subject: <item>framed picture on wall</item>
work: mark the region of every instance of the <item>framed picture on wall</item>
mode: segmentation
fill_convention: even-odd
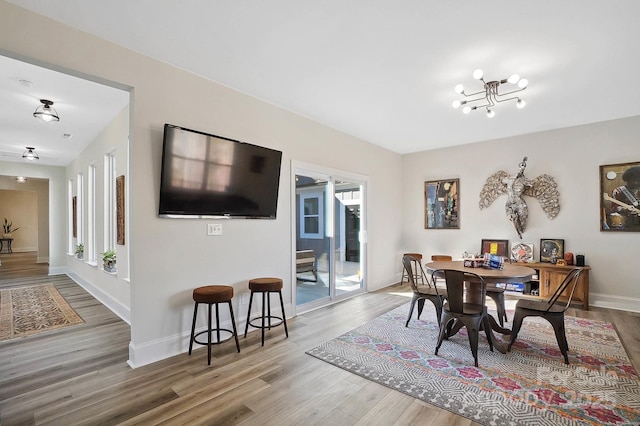
[[[459,208],[459,179],[445,179],[447,180],[425,181],[425,229],[459,229],[459,219],[460,215]]]
[[[540,239],[540,262],[544,262],[553,263],[558,259],[564,259],[564,239]]]
[[[500,256],[507,257],[508,250],[509,244],[508,240],[482,239],[481,246],[481,255],[484,255],[485,253],[494,254]]]
[[[117,239],[116,243],[119,245],[125,245],[125,214],[124,210],[125,206],[125,202],[124,198],[125,194],[125,177],[123,175],[116,177],[116,233]]]
[[[600,230],[608,232],[640,232],[640,162],[634,162],[600,166]]]

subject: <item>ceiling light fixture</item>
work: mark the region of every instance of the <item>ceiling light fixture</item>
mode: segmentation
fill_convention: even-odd
[[[469,94],[465,93],[463,84],[459,84],[455,86],[454,91],[465,96],[467,98],[474,98],[466,100],[457,100],[452,103],[453,108],[458,108],[463,105],[463,113],[467,114],[470,112],[479,108],[485,108],[489,118],[495,117],[495,112],[492,108],[498,103],[516,99],[516,106],[521,109],[526,105],[525,101],[517,96],[506,97],[509,95],[525,90],[528,85],[528,79],[521,79],[518,74],[514,74],[506,79],[491,81],[485,81],[483,77],[483,71],[480,69],[476,69],[473,74],[474,79],[482,81],[484,85],[484,90]],[[517,87],[517,89],[500,93],[500,87],[505,84],[509,84]],[[482,104],[478,104],[470,105],[473,103],[482,101]]]
[[[17,176],[16,179],[17,182],[20,183],[25,183],[27,182],[27,178],[23,176]]]
[[[34,149],[36,148],[30,147],[26,147],[27,151],[24,152],[22,156],[23,159],[31,161],[36,160],[40,159],[39,158],[38,154],[34,152]]]
[[[56,110],[52,106],[54,102],[44,99],[39,100],[43,105],[38,106],[32,115],[36,118],[38,118],[48,123],[51,122],[59,122],[60,119]]]

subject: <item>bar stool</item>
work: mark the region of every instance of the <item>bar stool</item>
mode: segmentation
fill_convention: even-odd
[[[421,284],[425,285],[424,278],[421,273],[420,265],[415,265],[416,261],[412,259],[412,263],[413,275],[417,285],[419,280]],[[403,256],[409,256],[417,259],[417,261],[422,262],[422,257],[423,257],[421,253],[404,253]],[[409,282],[409,278],[405,269],[403,265],[401,281],[400,284],[402,285],[405,281],[405,277],[407,282]]]
[[[266,277],[268,278],[257,278],[249,280],[249,288],[251,292],[244,336],[246,339],[249,325],[256,328],[260,328],[262,332],[261,341],[263,347],[264,345],[265,329],[269,329],[283,324],[284,326],[286,337],[288,337],[288,332],[285,315],[284,305],[281,290],[283,286],[282,279],[278,278]],[[250,319],[253,297],[255,293],[262,293],[262,311],[260,316]],[[278,293],[282,311],[282,316],[276,316],[271,314],[271,310],[270,297],[271,293]],[[256,320],[261,320],[260,326],[255,324]],[[279,321],[274,324],[270,321],[274,319]],[[265,306],[267,311],[265,315]],[[265,326],[265,319],[267,323]]]
[[[234,293],[233,287],[225,285],[211,285],[197,288],[193,290],[193,298],[195,302],[189,349],[189,355],[191,355],[194,342],[208,347],[208,365],[211,365],[211,349],[212,345],[223,343],[233,337],[235,338],[236,346],[239,354],[240,348],[237,333],[232,305],[231,303]],[[195,330],[198,306],[201,303],[208,305],[208,329],[195,334]],[[219,303],[228,303],[233,330],[220,327],[219,308]],[[215,305],[216,327],[212,329],[212,305]],[[208,334],[208,342],[198,341],[197,337],[204,333]],[[232,334],[227,338],[221,341],[221,333],[223,331]],[[216,341],[212,342],[212,334],[214,330],[216,333]]]

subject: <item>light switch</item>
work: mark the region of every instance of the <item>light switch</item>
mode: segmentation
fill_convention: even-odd
[[[220,224],[208,224],[207,227],[207,235],[210,236],[217,236],[222,235],[222,225]]]

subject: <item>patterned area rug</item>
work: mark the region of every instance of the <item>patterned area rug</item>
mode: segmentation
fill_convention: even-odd
[[[6,289],[0,290],[0,341],[27,336],[64,327],[83,323],[82,318],[72,309],[53,284]]]
[[[404,327],[410,305],[404,305],[311,350],[308,354],[358,375],[485,425],[636,425],[640,424],[640,378],[630,362],[612,325],[604,322],[567,317],[565,321],[569,348],[569,366],[564,364],[552,327],[543,318],[526,318],[512,351],[506,354],[490,351],[483,332],[480,337],[479,368],[474,365],[465,329],[442,344],[438,356],[434,355],[438,329],[432,305],[427,302],[421,320],[412,319],[408,329]]]

